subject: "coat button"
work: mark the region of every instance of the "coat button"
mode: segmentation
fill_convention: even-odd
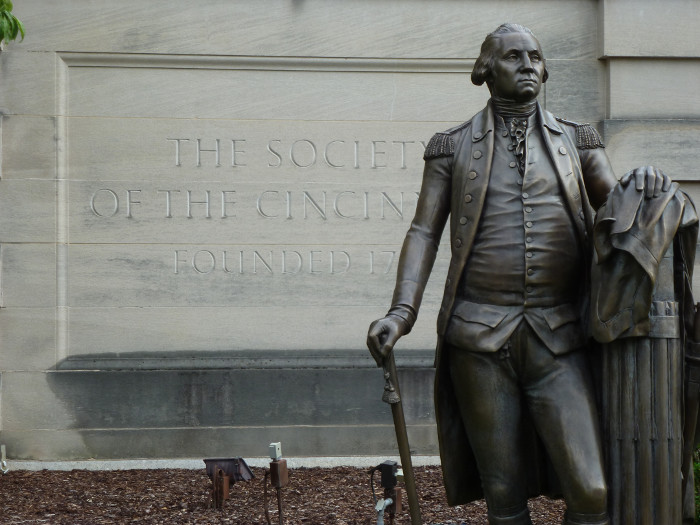
[[[483,136],[481,132],[475,132],[473,136],[474,139],[478,140]]]
[[[482,156],[482,152],[478,150],[477,150],[473,152],[473,158],[476,159],[480,159]]]
[[[512,161],[509,164],[509,165],[511,168],[515,168],[517,166],[516,162]]]
[[[507,137],[509,134],[510,133],[506,130],[503,130],[502,135],[503,137]]]
[[[458,238],[454,241],[454,245],[458,248],[462,246],[462,240]]]
[[[474,171],[470,171],[468,174],[468,178],[472,180],[473,180],[477,177],[477,173]]]
[[[471,194],[466,194],[464,198],[464,200],[467,204],[468,203],[472,202],[473,199]]]
[[[466,225],[468,221],[469,220],[465,217],[461,217],[459,220],[460,224],[462,225]]]
[[[562,146],[558,150],[561,155],[566,155],[567,153],[566,147]]]

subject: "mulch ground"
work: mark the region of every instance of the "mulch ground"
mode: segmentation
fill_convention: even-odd
[[[177,469],[106,471],[12,471],[0,476],[0,524],[96,524],[129,523],[164,524],[215,524],[266,525],[263,484],[265,469],[253,468],[255,480],[236,483],[231,490],[231,496],[221,510],[210,508],[211,483],[203,467],[201,471]],[[338,466],[334,468],[291,469],[289,483],[282,491],[283,524],[288,525],[369,525],[377,523],[368,470]],[[486,507],[483,501],[456,507],[447,506],[439,467],[417,467],[415,472],[423,524],[486,525]],[[558,525],[562,521],[564,506],[561,501],[539,498],[530,501],[532,520],[536,525]],[[268,489],[269,513],[272,524],[279,524],[275,489]],[[395,525],[410,525],[408,510],[396,515]],[[375,473],[375,486],[379,480],[379,473]]]

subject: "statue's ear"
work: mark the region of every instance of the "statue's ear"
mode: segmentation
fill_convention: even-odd
[[[545,64],[544,74],[543,75],[542,82],[543,84],[548,81],[549,75],[548,70]]]

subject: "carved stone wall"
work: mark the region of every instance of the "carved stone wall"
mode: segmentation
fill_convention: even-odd
[[[551,77],[540,98],[546,108],[567,119],[595,123],[604,133],[618,175],[639,164],[656,163],[694,192],[697,175],[691,160],[700,140],[700,109],[694,91],[700,72],[700,48],[694,29],[700,21],[693,0],[672,2],[673,10],[650,1],[398,1],[187,2],[180,0],[105,2],[23,0],[13,10],[27,27],[26,41],[9,43],[0,54],[0,440],[14,459],[201,457],[219,455],[265,456],[268,442],[283,440],[286,455],[392,454],[396,450],[390,411],[380,400],[384,381],[365,350],[366,328],[389,307],[400,243],[411,219],[421,182],[423,148],[432,134],[466,120],[483,107],[489,92],[468,82],[483,37],[505,20],[529,25],[543,44]],[[442,249],[415,329],[397,348],[411,441],[416,453],[437,454],[432,405],[432,361],[435,322],[449,250]]]

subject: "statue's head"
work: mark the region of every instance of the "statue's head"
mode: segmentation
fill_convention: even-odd
[[[501,25],[493,32],[487,35],[481,47],[481,51],[471,75],[472,82],[477,86],[486,83],[492,95],[518,102],[523,102],[535,99],[539,93],[541,86],[549,77],[541,47],[531,30],[521,25],[507,23]]]

